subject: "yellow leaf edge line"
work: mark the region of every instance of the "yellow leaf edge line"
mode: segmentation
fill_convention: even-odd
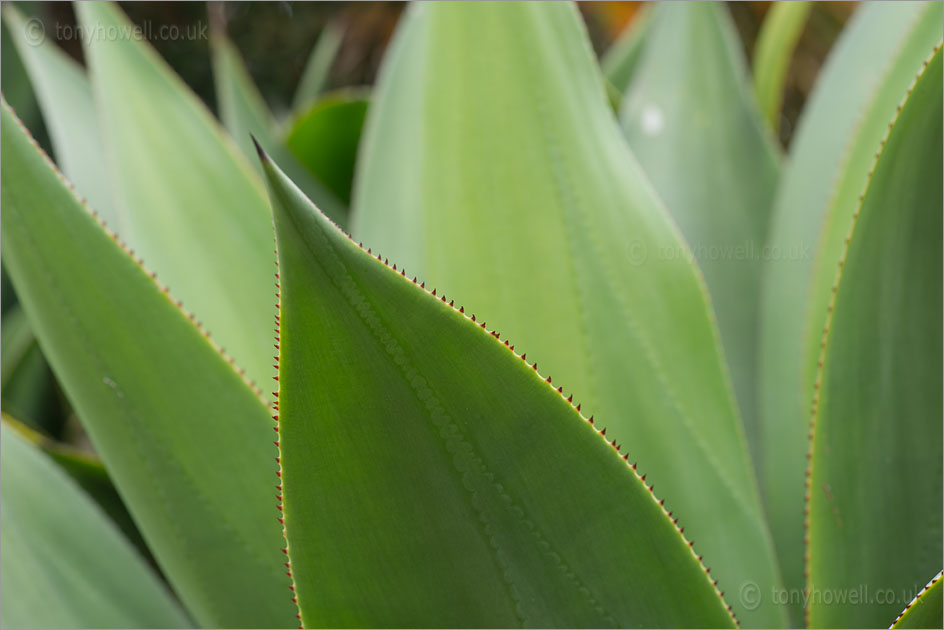
[[[174,297],[169,288],[158,281],[156,272],[150,271],[141,258],[136,256],[133,249],[129,248],[107,225],[95,209],[90,208],[85,199],[79,196],[74,186],[62,173],[57,166],[35,139],[30,131],[21,121],[14,110],[3,97],[0,97],[0,104],[12,114],[20,128],[53,172],[72,194],[73,197],[90,216],[106,235],[110,237],[122,252],[127,255],[154,284],[165,297],[196,329],[207,343],[239,377],[242,382],[266,408],[271,408],[271,404],[266,398],[260,387],[246,376],[245,370],[236,364],[235,360],[227,354],[224,348],[216,343],[194,314],[186,310],[182,302]]]
[[[865,198],[869,190],[877,164],[884,151],[889,135],[900,117],[902,109],[911,96],[918,82],[922,77],[933,58],[943,49],[940,41],[924,62],[897,108],[894,117],[889,123],[872,163],[863,189],[859,196],[839,261],[824,324],[815,380],[810,415],[804,501],[804,555],[805,601],[810,602],[809,596],[811,589],[810,560],[810,513],[813,467],[813,456],[824,366],[836,300],[844,266],[862,207]],[[806,628],[810,626],[810,611],[808,603],[804,610],[804,619]]]
[[[594,423],[594,416],[586,417],[581,413],[581,404],[574,402],[573,393],[565,397],[562,386],[554,387],[550,376],[544,377],[538,371],[537,362],[529,363],[525,353],[518,354],[508,339],[502,339],[498,331],[488,329],[484,321],[478,321],[474,314],[467,315],[462,305],[456,306],[454,300],[447,300],[446,295],[426,288],[426,283],[408,277],[404,268],[398,269],[395,263],[391,265],[388,259],[379,254],[374,254],[371,248],[365,249],[362,242],[356,241],[330,218],[318,209],[325,220],[359,248],[360,252],[406,282],[449,307],[503,346],[532,369],[534,376],[557,393],[577,415],[580,420],[591,425],[599,436],[612,448],[639,482],[647,489],[652,500],[657,503],[695,559],[734,623],[735,628],[740,628],[740,624],[731,606],[724,600],[724,591],[719,590],[718,581],[711,576],[710,570],[703,562],[703,557],[694,551],[694,542],[684,536],[684,527],[678,526],[679,518],[665,508],[665,499],[658,499],[654,493],[654,484],[646,484],[646,474],[639,474],[636,462],[629,463],[629,452],[622,453],[622,445],[606,438],[606,428],[597,429]],[[288,542],[282,503],[282,476],[280,439],[275,442],[280,454],[275,458],[280,470],[275,473],[279,481],[277,499],[278,519],[286,546],[280,550],[286,555],[286,572],[293,582],[289,586],[292,602],[298,606],[295,590],[295,581],[291,569],[291,552]],[[280,371],[280,319],[281,307],[279,277],[277,258],[275,275],[276,297],[276,333],[274,345],[277,353],[276,366]],[[274,411],[273,418],[276,424],[274,428],[277,434],[279,429],[278,400],[279,390],[272,393],[276,400],[272,407]],[[271,161],[257,144],[261,161]],[[300,608],[296,616],[300,624],[299,628],[305,628]],[[272,377],[279,384],[279,375]],[[278,256],[278,243],[276,238],[276,253]]]

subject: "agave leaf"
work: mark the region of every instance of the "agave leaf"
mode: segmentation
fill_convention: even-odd
[[[272,423],[264,403],[181,309],[79,202],[39,152],[4,101],[2,112],[2,248],[5,262],[41,346],[140,529],[172,585],[200,624],[215,627],[284,627],[294,621],[291,603],[282,597],[287,579],[281,566],[279,528],[272,514],[273,488],[269,481],[274,472],[276,450],[271,443]]]
[[[813,3],[806,1],[772,3],[760,31],[755,47],[753,68],[754,90],[760,108],[774,132],[780,129],[780,114],[783,101],[784,83],[793,53],[801,35],[812,7]]]
[[[537,371],[476,321],[360,249],[310,203],[282,172],[260,153],[267,172],[279,250],[280,314],[279,339],[279,433],[284,516],[292,576],[303,622],[307,626],[578,627],[675,625],[731,627],[733,620],[702,565],[660,503],[613,446]]]
[[[941,270],[942,190],[942,67],[940,47],[912,89],[887,136],[849,230],[822,341],[821,366],[815,389],[808,495],[809,619],[813,627],[881,627],[900,610],[901,603],[891,598],[870,598],[863,602],[815,597],[817,593],[848,593],[864,585],[870,591],[917,592],[928,576],[939,569],[942,548],[942,376],[942,275]]]
[[[762,427],[761,476],[766,505],[787,587],[797,593],[803,588],[803,509],[805,458],[808,449],[809,409],[824,315],[835,277],[835,266],[875,152],[904,93],[940,36],[941,7],[940,3],[865,3],[851,20],[822,71],[796,131],[776,201],[767,248],[772,254],[765,264],[762,303],[760,399]],[[815,259],[824,260],[814,283]],[[828,239],[823,234],[825,225],[836,225]],[[794,607],[793,623],[800,624],[799,607]],[[835,254],[823,255],[827,247]]]
[[[202,103],[166,65],[144,39],[129,37],[88,37],[83,41],[105,141],[107,162],[120,218],[116,229],[126,243],[148,261],[149,265],[214,335],[257,384],[268,381],[273,373],[267,333],[271,319],[271,284],[267,271],[272,259],[271,229],[262,182],[236,146],[230,141]],[[114,4],[99,2],[74,5],[81,25],[88,32],[133,33],[133,26]]]
[[[311,107],[323,92],[328,84],[331,69],[334,63],[343,41],[346,29],[342,23],[335,21],[327,24],[321,32],[313,47],[304,69],[293,99],[293,109],[296,113],[300,113]]]
[[[942,575],[940,571],[914,598],[897,617],[891,628],[940,628],[944,622],[942,591]]]
[[[25,64],[38,99],[59,167],[91,205],[97,209],[106,222],[115,226],[117,217],[114,211],[106,170],[102,166],[104,148],[90,84],[83,68],[24,18],[12,4],[5,4],[2,15],[9,23],[13,41]],[[38,33],[42,39],[35,40]]]
[[[211,49],[216,92],[222,122],[245,155],[255,161],[255,150],[252,143],[251,134],[273,148],[273,153],[285,166],[291,177],[333,220],[343,222],[346,216],[346,206],[329,190],[316,180],[278,138],[277,125],[269,109],[253,82],[237,49],[219,26],[211,31]]]
[[[641,468],[669,499],[725,588],[734,592],[750,579],[768,593],[779,581],[737,412],[724,371],[704,289],[681,238],[630,153],[607,102],[593,54],[574,5],[552,3],[488,4],[412,4],[390,49],[369,111],[355,191],[354,235],[434,286],[448,288],[465,306],[525,348],[543,372],[567,384],[586,410],[605,419],[609,436],[632,445]],[[734,608],[740,619],[761,625],[781,625],[780,611],[767,602],[754,611]]]
[[[368,92],[364,90],[343,90],[326,95],[292,124],[286,140],[287,145],[294,155],[298,159],[344,203],[350,203],[358,147],[368,106]],[[284,163],[277,155],[273,155],[279,163]],[[321,210],[321,205],[312,197]]]
[[[762,122],[748,84],[746,63],[726,6],[715,2],[692,3],[666,3],[656,8],[639,64],[623,100],[620,119],[632,149],[686,237],[705,277],[718,320],[724,349],[752,453],[758,449],[755,391],[759,291],[769,212],[779,173],[778,152]]]
[[[185,628],[191,625],[163,584],[111,522],[80,488],[44,454],[8,426],[5,417],[0,427],[2,458],[2,525],[1,532],[3,553],[0,559],[3,605],[1,618],[4,627],[37,628]]]
[[[606,52],[601,60],[602,72],[611,85],[622,95],[628,87],[633,77],[644,47],[645,40],[651,24],[653,12],[652,8],[648,3],[637,10],[630,23],[619,37]]]
[[[7,17],[6,3],[0,12],[3,16],[0,27],[3,32],[0,38],[0,83],[4,96],[29,128],[40,131],[36,124],[41,125],[39,110],[26,68],[13,41],[15,35]],[[26,11],[35,10],[35,6],[27,5]]]

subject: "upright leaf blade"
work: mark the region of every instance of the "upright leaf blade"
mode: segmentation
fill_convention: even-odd
[[[271,228],[261,181],[199,100],[145,42],[130,36],[85,38],[84,44],[105,141],[109,172],[114,186],[120,220],[116,229],[126,243],[140,254],[209,329],[256,383],[268,382],[273,373],[267,332],[271,319],[271,282],[267,271],[272,259]],[[134,27],[114,4],[99,2],[75,4],[80,24],[88,32],[130,34]]]
[[[279,527],[273,515],[275,456],[267,408],[199,329],[81,205],[37,149],[4,102],[2,110],[2,244],[4,259],[26,312],[45,353],[156,558],[190,612],[201,625],[229,627],[292,627],[294,610],[284,594],[287,583],[281,560]]]
[[[432,285],[446,288],[471,311],[520,344],[545,373],[567,384],[587,411],[605,419],[609,436],[632,445],[641,469],[667,495],[725,589],[735,592],[749,579],[768,592],[780,583],[736,409],[724,372],[704,290],[682,240],[631,155],[606,100],[599,71],[575,7],[567,4],[457,4],[412,5],[391,48],[370,108],[355,188],[354,235]],[[739,618],[761,625],[781,625],[781,612],[766,602],[754,612],[734,606]]]
[[[940,3],[864,3],[851,20],[827,62],[798,125],[774,208],[767,250],[778,253],[766,261],[763,279],[760,393],[762,429],[761,478],[765,501],[787,587],[795,593],[803,589],[803,502],[810,404],[824,316],[835,278],[835,267],[876,150],[899,103],[933,46],[940,40],[941,7]],[[795,624],[801,623],[799,606],[793,609]],[[826,226],[834,226],[826,236]]]
[[[813,627],[881,627],[900,610],[902,602],[875,597],[863,602],[815,597],[816,593],[850,592],[865,585],[870,591],[917,592],[928,576],[939,569],[942,550],[942,398],[942,275],[941,270],[942,190],[942,67],[939,47],[895,119],[877,160],[861,205],[854,215],[827,320],[814,401],[809,486],[809,619]],[[862,553],[872,548],[882,553]]]
[[[631,147],[687,239],[705,277],[719,325],[725,353],[752,453],[759,447],[755,393],[756,355],[761,268],[769,214],[779,172],[779,156],[768,132],[764,127],[747,80],[747,68],[737,35],[725,6],[714,2],[690,3],[665,3],[656,8],[639,64],[622,102],[620,119]],[[657,252],[663,256],[678,256],[680,252]]]
[[[650,4],[644,4],[633,17],[631,22],[620,36],[606,52],[601,61],[602,70],[606,78],[621,95],[625,92],[633,77],[644,47],[645,39],[651,24],[653,12]]]
[[[51,460],[4,423],[0,424],[2,459],[2,491],[0,495],[3,516],[1,532],[3,553],[0,560],[3,605],[0,619],[4,627],[35,628],[187,628],[190,623],[159,579],[105,515]]]
[[[733,621],[698,560],[651,492],[613,448],[526,362],[469,318],[367,254],[327,220],[265,156],[280,257],[279,420],[284,514],[290,562],[303,623],[309,626],[472,627],[731,626]]]
[[[772,129],[776,132],[780,129],[780,115],[785,87],[784,83],[793,53],[801,35],[812,7],[814,3],[802,0],[794,2],[772,3],[764,21],[755,46],[753,69],[754,89],[760,108]]]
[[[9,21],[14,41],[27,69],[45,120],[59,166],[93,207],[97,208],[105,221],[111,225],[116,225],[117,220],[108,183],[107,172],[102,166],[104,148],[90,84],[84,69],[44,35],[39,41],[32,40],[36,33],[12,3],[3,8],[4,19]]]
[[[339,22],[329,22],[321,32],[312,49],[293,99],[293,109],[296,113],[300,113],[312,106],[328,85],[331,70],[341,46],[346,28]]]

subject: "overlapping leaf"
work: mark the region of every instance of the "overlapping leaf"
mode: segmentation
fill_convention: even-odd
[[[812,452],[808,490],[810,621],[813,627],[883,627],[902,607],[894,598],[829,598],[816,595],[848,593],[864,587],[873,593],[918,592],[928,576],[939,570],[942,550],[942,362],[942,190],[942,67],[940,47],[916,83],[887,136],[848,234],[824,337],[813,407]]]
[[[908,605],[896,619],[890,628],[923,628],[934,629],[942,626],[944,618],[942,591],[942,573],[938,573]]]
[[[724,5],[712,2],[666,3],[656,7],[640,59],[622,103],[620,119],[634,153],[692,247],[705,278],[718,321],[726,357],[752,452],[756,452],[758,442],[755,397],[756,354],[761,270],[770,209],[779,173],[778,152],[763,124],[748,82],[746,65],[734,27]]]
[[[33,628],[121,628],[138,627],[161,628],[187,628],[190,623],[159,579],[105,515],[74,482],[47,457],[22,437],[4,421],[1,426],[2,470],[2,554],[0,561],[3,606],[0,618],[4,627]]]
[[[4,102],[2,113],[2,244],[4,259],[26,312],[47,357],[161,567],[196,620],[204,626],[292,627],[294,610],[284,593],[288,582],[281,563],[279,527],[272,514],[276,449],[272,444],[272,423],[264,404],[171,299],[80,204],[35,146]]]
[[[106,149],[105,158],[119,216],[117,232],[130,247],[143,256],[160,277],[208,328],[257,384],[268,381],[273,373],[267,332],[271,319],[271,283],[268,272],[272,257],[271,229],[261,180],[196,96],[189,90],[145,41],[132,35],[134,27],[114,4],[97,2],[75,4],[80,24],[88,33],[116,33],[115,37],[88,37],[83,40]]]
[[[771,127],[776,132],[780,127],[780,115],[785,87],[784,83],[794,50],[798,42],[813,4],[806,1],[771,3],[755,45],[753,68],[754,89],[760,108]]]
[[[605,98],[601,77],[575,7],[567,4],[472,4],[414,5],[407,13],[388,55],[368,117],[355,187],[354,235],[432,285],[447,288],[465,307],[524,347],[543,372],[567,384],[586,410],[606,419],[608,435],[628,444],[655,485],[667,494],[725,589],[735,591],[749,579],[768,592],[779,582],[736,409],[724,371],[704,289],[683,242],[630,153]],[[734,605],[739,617],[761,625],[780,625],[782,613],[767,602],[752,612]]]
[[[268,173],[280,258],[279,427],[283,508],[294,587],[304,624],[311,626],[533,627],[730,626],[733,621],[700,563],[652,493],[614,449],[536,370],[472,319],[364,252],[326,219],[274,165],[263,157]]]
[[[766,261],[762,315],[760,400],[762,425],[761,477],[766,506],[787,585],[794,593],[803,588],[803,489],[812,385],[826,307],[835,278],[835,266],[875,153],[899,102],[934,45],[940,40],[941,5],[937,3],[881,3],[864,3],[847,27],[823,69],[798,126],[775,206],[768,249],[773,255]],[[800,623],[799,610],[795,608],[794,623]]]

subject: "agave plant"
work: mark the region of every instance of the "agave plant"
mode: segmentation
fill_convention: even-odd
[[[567,3],[446,3],[409,6],[389,47],[376,88],[314,98],[339,33],[322,36],[292,124],[280,125],[257,92],[220,22],[211,44],[221,124],[170,69],[114,4],[79,3],[76,12],[83,37],[86,70],[48,41],[30,41],[30,23],[10,6],[3,17],[36,92],[56,161],[48,158],[4,98],[2,109],[2,256],[25,314],[8,333],[34,335],[104,466],[3,417],[2,623],[12,627],[612,627],[941,627],[942,534],[942,80],[940,3],[872,3],[857,9],[820,73],[785,158],[774,137],[788,62],[811,5],[772,8],[756,47],[753,84],[726,7],[711,2],[648,6],[598,65],[577,8]],[[121,498],[114,515],[89,493],[88,470],[106,472]]]

